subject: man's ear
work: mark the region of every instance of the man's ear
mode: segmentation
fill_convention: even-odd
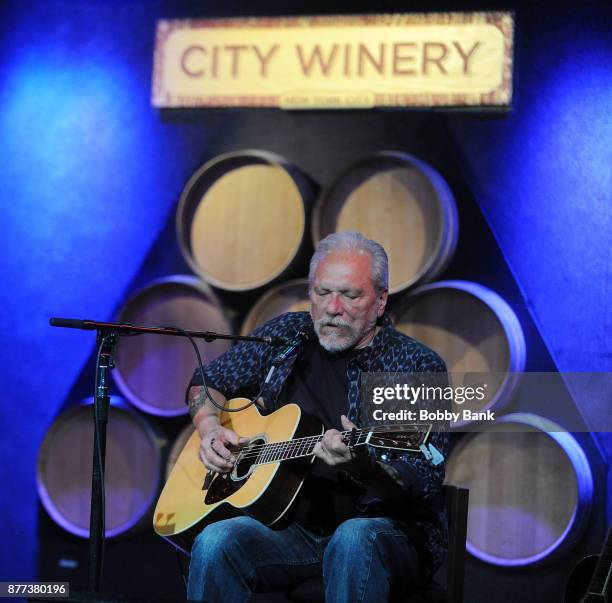
[[[386,307],[388,296],[388,291],[389,290],[385,289],[380,292],[380,293],[378,297],[378,307],[377,316],[380,317],[383,315]]]

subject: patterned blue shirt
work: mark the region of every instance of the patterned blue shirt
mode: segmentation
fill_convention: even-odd
[[[435,569],[444,558],[447,541],[446,518],[440,489],[444,478],[444,462],[436,467],[422,455],[377,449],[372,450],[380,463],[392,468],[397,481],[401,486],[401,496],[393,496],[385,485],[389,478],[375,480],[362,485],[367,492],[359,499],[358,507],[364,516],[397,516],[405,522],[427,559]],[[276,410],[280,393],[294,365],[299,351],[298,347],[277,365],[267,383],[265,382],[273,362],[279,354],[279,348],[252,342],[241,342],[205,367],[206,385],[219,391],[227,398],[241,397],[252,398],[260,394],[268,412]],[[358,424],[360,402],[360,377],[363,372],[446,373],[445,363],[436,353],[417,341],[397,331],[386,314],[381,320],[381,327],[370,345],[361,349],[347,364],[348,391],[348,418]],[[305,312],[283,314],[255,330],[253,336],[293,338],[300,330],[315,336],[311,316]],[[445,457],[447,452],[447,434],[434,432],[430,441]],[[190,385],[202,384],[200,374],[197,370]]]

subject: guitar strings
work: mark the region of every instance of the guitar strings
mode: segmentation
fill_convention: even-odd
[[[296,454],[291,448],[298,449],[298,445],[293,447],[289,445],[276,446],[268,444],[269,450],[265,451],[261,454],[259,452],[251,454],[247,454],[247,449],[238,454],[237,462],[250,458],[259,457],[255,465],[267,464],[271,462],[275,462],[312,456],[313,452],[314,446],[310,447],[307,444],[304,451]],[[379,439],[378,445],[388,444],[390,448],[397,444],[396,440],[385,441],[385,439]],[[363,444],[366,442],[357,442],[357,444]],[[265,448],[266,446],[261,447]]]
[[[302,447],[304,447],[304,454],[294,454],[289,458],[298,458],[306,456],[311,456],[315,444],[323,438],[323,434],[315,436],[309,436],[286,441],[266,443],[250,447],[242,448],[238,454],[237,461],[255,457],[259,457],[263,462],[260,464],[280,460],[287,460],[282,457],[287,453],[297,452]],[[385,434],[403,427],[408,427],[405,425],[396,425],[393,430],[388,428],[360,429],[356,430],[356,444],[363,444],[367,442],[358,442],[363,435],[371,434],[376,437],[384,443],[388,438],[381,437],[377,434]],[[340,432],[343,437],[351,436],[353,430]],[[271,458],[280,454],[281,458]],[[416,432],[415,435],[421,436],[421,432]],[[410,424],[411,429],[414,430],[414,424]],[[390,443],[397,443],[393,438]]]
[[[296,450],[300,447],[304,446],[306,448],[313,444],[315,444],[322,439],[323,435],[322,434],[315,436],[311,436],[276,442],[272,442],[241,449],[243,454],[242,458],[247,458],[253,456],[257,456],[263,451],[262,457],[266,455],[266,453],[280,452],[284,449],[288,450],[292,448]],[[341,432],[341,435],[349,434],[352,432]]]
[[[272,442],[250,447],[244,448],[240,451],[258,453],[263,450],[272,451],[273,449],[277,451],[283,448],[296,448],[300,446],[305,446],[311,443],[315,443],[321,439],[324,435],[310,436],[277,442]],[[371,435],[384,434],[390,431],[396,431],[387,428],[361,429],[356,430],[358,439],[365,434],[373,433]],[[343,436],[351,435],[352,431],[339,432]],[[401,429],[407,425],[398,425],[393,427]],[[409,427],[414,429],[414,425],[410,423]],[[423,432],[416,432],[419,436]]]

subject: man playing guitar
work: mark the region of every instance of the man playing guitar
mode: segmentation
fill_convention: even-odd
[[[311,261],[309,277],[310,313],[286,313],[256,330],[255,335],[291,338],[297,336],[299,343],[282,354],[263,344],[242,342],[204,368],[209,392],[220,406],[235,396],[258,397],[268,413],[292,402],[324,425],[324,434],[313,448],[315,460],[299,494],[280,525],[268,526],[253,517],[243,516],[220,520],[205,527],[196,539],[192,549],[188,587],[188,599],[215,602],[247,602],[252,592],[286,591],[307,578],[323,575],[326,602],[386,601],[391,595],[420,589],[429,580],[446,554],[446,522],[441,492],[445,465],[432,463],[424,456],[368,447],[354,448],[341,431],[352,430],[359,419],[359,376],[364,372],[412,372],[445,373],[444,361],[430,349],[393,329],[385,310],[388,294],[388,259],[381,245],[353,231],[331,234],[320,242]],[[230,479],[237,447],[248,445],[248,439],[220,424],[220,410],[205,397],[201,374],[197,370],[188,391],[189,411],[201,439],[200,458],[214,479]],[[434,433],[430,442],[445,454],[447,442],[444,433]]]

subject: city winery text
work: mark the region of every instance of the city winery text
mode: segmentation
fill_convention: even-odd
[[[482,49],[483,43],[477,40],[465,45],[458,41],[438,41],[416,42],[404,42],[369,44],[360,43],[352,44],[308,45],[296,44],[291,47],[273,44],[267,46],[250,44],[229,44],[208,46],[195,44],[189,46],[180,54],[180,68],[185,75],[194,78],[238,78],[247,73],[264,78],[270,77],[275,61],[284,53],[288,53],[304,77],[358,77],[430,75],[450,76],[459,74],[469,76],[472,62]]]

